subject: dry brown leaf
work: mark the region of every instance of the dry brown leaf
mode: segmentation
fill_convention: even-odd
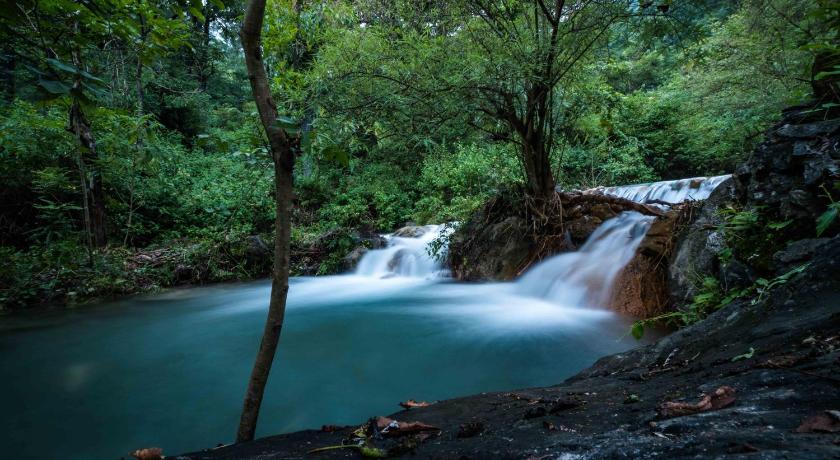
[[[795,355],[783,355],[781,356],[775,357],[767,360],[757,366],[757,367],[762,368],[778,369],[783,368],[788,368],[793,366],[804,360],[807,356]]]
[[[431,405],[430,403],[423,401],[418,402],[412,399],[409,399],[408,401],[402,402],[399,403],[400,406],[406,409],[416,408],[423,407],[427,407]]]
[[[440,431],[440,428],[420,422],[401,422],[385,417],[380,416],[376,418],[376,428],[385,436],[396,436],[427,431]]]
[[[825,411],[825,412],[807,417],[794,432],[800,433],[810,433],[814,432],[833,433],[840,432],[840,412],[836,411]]]
[[[661,417],[672,417],[688,415],[707,411],[720,409],[731,405],[735,400],[735,391],[732,387],[726,386],[722,386],[717,389],[711,394],[704,394],[699,402],[695,403],[669,402],[665,402],[659,406],[658,412]]]
[[[139,460],[159,460],[163,459],[163,451],[161,448],[154,447],[150,448],[146,448],[136,450],[130,454],[136,459]]]

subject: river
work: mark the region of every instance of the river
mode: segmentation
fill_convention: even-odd
[[[425,251],[425,245],[446,229],[432,225],[416,238],[389,237],[389,248],[367,253],[355,275],[292,278],[286,320],[277,359],[268,385],[257,436],[335,424],[351,424],[399,410],[398,402],[410,399],[431,401],[476,393],[557,384],[602,357],[640,345],[627,335],[630,320],[598,307],[615,274],[631,258],[651,219],[632,212],[606,222],[579,252],[552,257],[514,283],[459,284],[447,278]],[[268,281],[181,289],[66,310],[19,313],[3,317],[0,326],[0,405],[0,443],[7,459],[118,459],[136,448],[158,446],[169,454],[216,446],[233,440],[244,391],[265,319],[269,293]]]

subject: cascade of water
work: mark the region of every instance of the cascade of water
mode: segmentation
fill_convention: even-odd
[[[654,218],[630,211],[603,222],[578,251],[560,254],[547,259],[525,273],[516,283],[516,291],[522,294],[544,298],[550,301],[571,307],[603,306],[607,300],[607,296],[615,278],[624,266],[631,260]]]
[[[706,200],[714,189],[731,176],[727,175],[708,177],[699,177],[642,184],[608,187],[600,187],[589,190],[583,193],[597,193],[615,196],[641,203],[645,203],[649,201],[660,201],[674,204],[688,200]]]
[[[616,277],[635,254],[654,218],[635,212],[625,212],[601,224],[578,251],[553,256],[536,265],[514,283],[513,290],[518,294],[541,298],[568,307],[588,307],[605,305]],[[453,231],[450,225],[427,225],[384,236],[389,243],[386,248],[368,251],[360,261],[354,274],[376,278],[398,277],[431,278],[444,273],[440,261],[429,254],[429,243]],[[600,193],[612,195],[643,203],[652,200],[675,203],[689,199],[706,199],[728,176],[717,176],[708,178],[695,178],[635,185],[593,189],[584,193]]]
[[[414,277],[426,277],[435,276],[442,271],[442,267],[438,259],[429,254],[429,244],[452,230],[452,226],[440,225],[428,225],[421,227],[413,228],[414,232],[410,235],[402,236],[395,234],[384,235],[388,243],[385,248],[368,251],[359,262],[354,274],[381,278],[393,276]]]

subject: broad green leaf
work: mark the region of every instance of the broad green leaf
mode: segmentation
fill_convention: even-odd
[[[192,6],[189,9],[190,14],[200,21],[203,22],[205,21],[205,17],[204,15],[199,8]]]
[[[298,122],[292,118],[287,116],[279,115],[276,119],[278,125],[284,128],[294,127],[298,127]]]
[[[66,83],[60,81],[54,80],[49,80],[41,79],[37,82],[39,86],[48,92],[55,95],[60,95],[67,94],[72,90],[72,86]]]
[[[830,226],[838,216],[838,211],[840,211],[840,206],[837,205],[837,203],[832,203],[829,207],[817,220],[816,231],[818,237],[822,235]]]
[[[53,58],[49,58],[45,60],[50,66],[58,70],[74,74],[78,72],[78,70],[76,67]]]

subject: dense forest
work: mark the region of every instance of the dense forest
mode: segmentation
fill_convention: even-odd
[[[837,458],[840,421],[837,369],[840,350],[840,1],[826,0],[27,0],[2,3],[0,25],[0,365],[7,374],[0,384],[0,443],[17,458],[101,458],[129,454],[140,460],[159,460],[174,452],[185,459],[397,457],[448,458],[737,458],[760,451],[761,458]]]
[[[525,189],[539,195],[557,186],[565,190],[730,172],[762,138],[762,133],[786,105],[806,100],[811,90],[813,56],[836,39],[827,23],[837,6],[828,1],[590,2],[579,14],[579,21],[546,28],[519,15],[529,2],[277,1],[268,4],[263,33],[264,58],[281,128],[295,140],[295,191],[292,230],[292,273],[332,273],[343,269],[343,257],[369,233],[392,231],[410,221],[418,224],[462,221],[499,190]],[[11,2],[2,8],[2,102],[0,120],[0,245],[6,267],[0,276],[0,306],[12,308],[151,290],[174,284],[244,279],[266,274],[270,263],[257,256],[272,238],[274,213],[271,157],[251,94],[238,34],[245,4],[240,1],[58,1]]]

